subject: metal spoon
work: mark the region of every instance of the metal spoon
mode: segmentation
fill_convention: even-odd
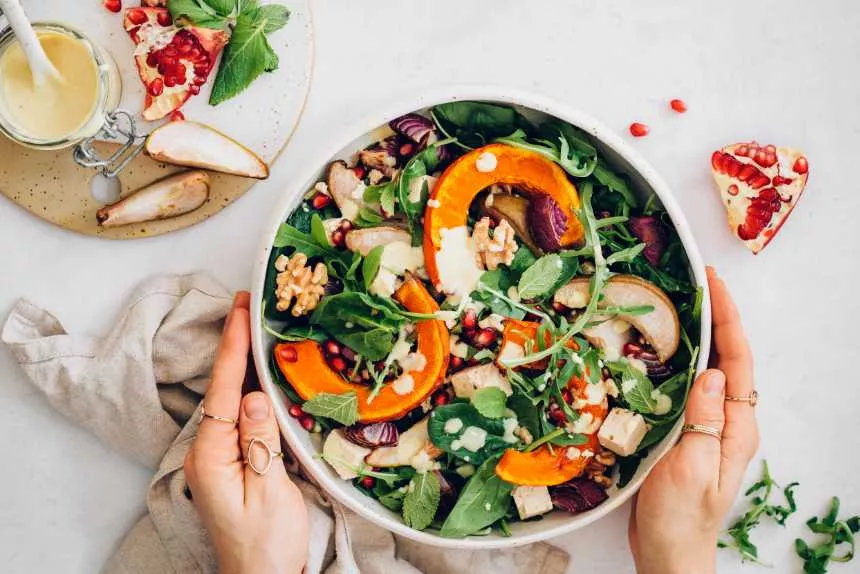
[[[62,76],[56,69],[46,54],[39,41],[38,37],[18,0],[0,0],[0,7],[7,18],[10,26],[18,39],[28,61],[33,79],[33,83],[36,88],[43,87],[49,78],[62,82]]]

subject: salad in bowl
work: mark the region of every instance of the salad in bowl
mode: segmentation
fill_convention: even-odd
[[[640,463],[651,465],[675,436],[706,337],[701,333],[703,293],[676,227],[657,195],[643,193],[642,176],[617,170],[619,154],[573,124],[533,109],[494,101],[447,101],[393,119],[327,165],[279,227],[266,257],[259,306],[267,375],[286,395],[290,444],[303,460],[328,467],[323,485],[356,509],[437,538],[498,537],[534,530],[535,521],[558,522],[597,513],[607,500],[623,500]]]

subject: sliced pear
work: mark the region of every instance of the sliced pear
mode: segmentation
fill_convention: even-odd
[[[348,167],[344,161],[338,160],[330,164],[326,174],[326,182],[329,192],[340,210],[343,217],[352,221],[356,219],[360,208],[363,204],[363,195],[365,187],[361,179],[356,175],[354,170]]]
[[[437,458],[443,453],[430,442],[428,431],[429,416],[424,418],[400,435],[396,446],[375,448],[365,459],[367,464],[374,467],[386,468],[411,465],[414,458],[424,451],[431,460]]]
[[[101,208],[96,215],[98,224],[104,227],[111,227],[175,217],[195,210],[202,206],[209,197],[209,177],[205,172],[194,170],[180,173],[159,180],[135,192],[116,203]]]
[[[361,255],[365,256],[376,247],[399,242],[411,245],[411,236],[407,230],[391,226],[381,226],[379,227],[356,229],[351,230],[346,234],[345,241],[347,248],[351,251],[358,251]]]
[[[201,168],[224,173],[260,179],[266,179],[269,174],[268,166],[254,152],[213,128],[200,123],[188,121],[174,121],[163,125],[152,132],[145,141],[145,151],[154,159],[172,164]]]
[[[603,297],[598,307],[616,306],[627,307],[648,305],[654,307],[654,311],[640,315],[619,315],[617,318],[630,324],[640,332],[654,349],[660,361],[665,362],[677,351],[680,335],[679,320],[677,312],[670,299],[659,287],[648,281],[632,275],[616,275],[611,277],[602,291]],[[579,277],[571,281],[557,291],[553,300],[571,308],[581,308],[587,306],[589,299],[589,277]],[[594,332],[594,328],[582,331],[588,340],[596,346],[604,349],[608,342],[600,335],[603,331]]]

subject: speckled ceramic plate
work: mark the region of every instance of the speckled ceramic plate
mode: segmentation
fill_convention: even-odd
[[[257,181],[213,173],[210,200],[196,211],[172,219],[110,229],[99,228],[94,214],[102,205],[91,196],[90,181],[96,172],[78,167],[72,160],[71,149],[52,151],[37,151],[20,146],[0,135],[0,192],[34,215],[72,231],[111,239],[127,239],[158,235],[193,225],[214,215],[246,192]],[[277,0],[290,8],[291,16],[286,27],[270,36],[270,42],[280,57],[280,69],[257,79],[242,95],[214,107],[207,104],[212,77],[199,95],[191,98],[181,109],[186,118],[210,125],[246,145],[271,165],[288,141],[300,119],[310,85],[313,59],[312,19],[308,0]],[[79,29],[107,50],[115,59],[122,75],[123,93],[120,107],[139,114],[145,93],[133,60],[133,44],[122,27],[122,14],[115,14],[104,9],[100,0],[82,0],[78,2],[58,2],[50,0],[29,0],[24,6],[32,21],[58,21]],[[120,176],[123,195],[180,169],[174,166],[165,166],[140,154]],[[149,132],[161,122],[142,122],[143,130]],[[126,0],[124,8],[139,4]]]

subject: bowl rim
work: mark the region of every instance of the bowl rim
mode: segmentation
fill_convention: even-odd
[[[251,336],[254,361],[262,389],[271,397],[274,411],[285,440],[308,474],[328,495],[360,516],[389,531],[421,543],[443,548],[476,549],[508,548],[537,542],[562,535],[584,527],[605,516],[625,503],[637,492],[655,464],[666,454],[679,438],[684,420],[683,414],[664,439],[657,445],[656,456],[641,465],[633,479],[613,497],[592,511],[563,523],[525,534],[514,533],[510,538],[488,537],[445,538],[433,533],[414,530],[401,522],[364,506],[351,496],[343,497],[338,494],[338,480],[329,473],[317,471],[321,462],[299,444],[299,439],[277,385],[269,373],[268,342],[260,321],[263,291],[273,239],[297,195],[304,195],[312,178],[348,144],[399,116],[445,102],[475,100],[522,106],[553,116],[577,126],[619,155],[654,191],[670,216],[687,254],[695,283],[703,292],[701,320],[700,351],[696,367],[696,377],[707,367],[711,336],[710,298],[704,264],[690,226],[669,186],[650,164],[618,134],[603,123],[567,104],[535,93],[500,85],[449,85],[386,102],[326,141],[334,142],[321,146],[321,150],[288,185],[262,238],[254,268],[251,303]]]

